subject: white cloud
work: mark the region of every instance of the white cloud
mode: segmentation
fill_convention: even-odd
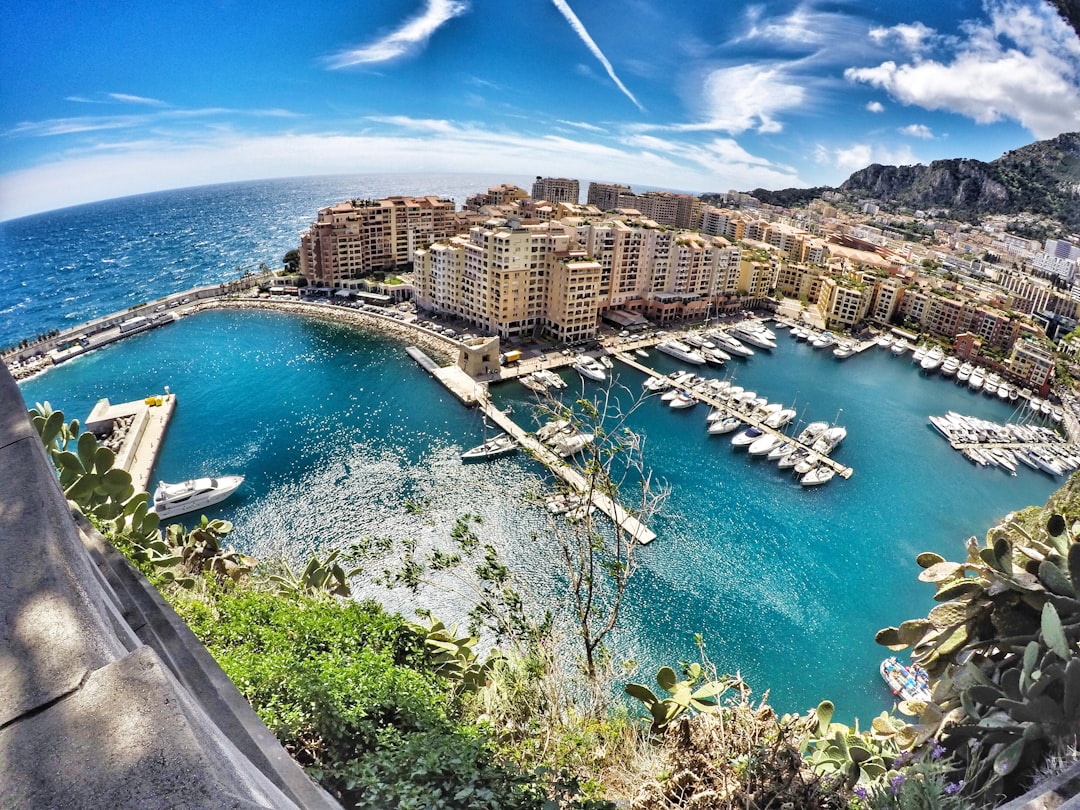
[[[590,132],[599,133],[604,133],[608,130],[590,123],[559,119],[558,122],[565,125]]]
[[[908,146],[903,146],[898,149],[890,149],[876,144],[864,143],[854,143],[846,146],[830,147],[819,144],[815,149],[815,160],[820,164],[850,173],[876,163],[886,165],[911,165],[919,162]]]
[[[866,104],[866,108],[869,112],[874,113],[880,113],[884,112],[884,105],[877,101],[871,101]]]
[[[933,139],[934,135],[930,128],[923,124],[912,124],[900,128],[900,133],[913,137],[923,139]]]
[[[121,102],[156,107],[163,107],[170,106],[165,102],[157,99],[122,93],[109,93],[108,96],[111,100]]]
[[[966,40],[956,46],[949,60],[918,59],[902,65],[890,60],[873,67],[847,69],[844,73],[846,79],[879,87],[903,104],[956,113],[983,124],[1013,119],[1041,139],[1080,129],[1080,41],[1048,5],[1038,7],[1014,2],[990,2],[990,23],[969,23],[965,28]]]
[[[706,123],[686,126],[685,129],[718,129],[734,134],[753,129],[767,133],[778,132],[782,127],[775,117],[779,113],[800,107],[806,98],[803,86],[794,84],[782,68],[756,64],[714,69],[706,78],[703,89],[704,117]]]
[[[869,35],[874,42],[880,45],[884,45],[896,43],[909,52],[918,54],[923,51],[932,43],[942,39],[935,31],[921,22],[916,22],[911,24],[900,24],[890,27],[878,27],[870,30]]]
[[[553,175],[587,178],[604,177],[651,187],[700,192],[741,188],[806,186],[795,170],[748,153],[732,140],[720,138],[702,143],[681,138],[663,139],[642,135],[608,143],[592,142],[586,132],[580,138],[549,134],[539,138],[529,133],[487,129],[481,124],[463,126],[438,120],[398,117],[367,120],[373,129],[363,133],[283,133],[261,136],[199,127],[192,133],[123,142],[111,141],[81,151],[61,154],[49,163],[0,175],[0,220],[65,206],[170,188],[273,177],[355,173],[383,173],[464,172],[514,176],[535,174],[522,168],[540,166]]]
[[[385,62],[413,53],[423,47],[434,33],[446,22],[465,13],[470,6],[463,0],[428,0],[425,9],[417,16],[405,22],[400,28],[368,45],[338,53],[326,61],[333,70],[357,65]]]
[[[610,62],[592,38],[584,26],[565,0],[551,0],[555,6],[596,59],[601,63],[610,78],[618,88],[639,110],[644,111],[644,108],[617,76]]]

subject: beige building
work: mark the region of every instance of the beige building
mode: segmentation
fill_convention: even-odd
[[[818,305],[826,327],[832,329],[850,329],[865,319],[871,307],[874,289],[873,285],[864,282],[859,275],[840,277],[827,277],[823,279]]]
[[[532,186],[531,195],[533,200],[543,200],[551,203],[568,202],[576,204],[580,201],[579,181],[575,179],[561,178],[544,178],[538,176]]]
[[[1023,381],[1041,396],[1045,396],[1048,391],[1054,368],[1054,358],[1049,350],[1035,341],[1027,339],[1021,339],[1014,343],[1009,360],[1010,371],[1018,379]]]
[[[317,219],[301,237],[300,255],[300,271],[310,285],[336,287],[344,280],[360,278],[376,271],[386,271],[411,265],[415,249],[436,239],[448,237],[456,231],[457,223],[454,202],[430,196],[421,198],[395,197],[379,200],[355,200],[320,209]]]

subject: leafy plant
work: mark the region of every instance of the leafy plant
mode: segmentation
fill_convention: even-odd
[[[935,584],[937,605],[927,617],[878,631],[877,641],[895,650],[911,647],[913,660],[925,667],[935,681],[932,702],[901,705],[901,710],[919,719],[897,736],[908,748],[916,748],[934,736],[966,773],[965,794],[985,802],[1016,792],[1026,774],[1057,746],[1076,743],[1080,722],[1080,550],[1063,514],[1053,513],[1040,525],[1036,512],[1009,515],[989,532],[984,547],[973,538],[967,541],[967,559],[962,563],[948,562],[936,554],[919,554],[920,579]]]
[[[651,733],[655,735],[663,731],[676,719],[691,710],[700,713],[713,713],[718,711],[720,706],[718,698],[740,680],[727,677],[706,681],[703,668],[699,663],[695,662],[684,668],[685,677],[680,680],[672,668],[666,666],[657,671],[656,680],[659,687],[669,693],[671,697],[659,698],[646,686],[636,683],[628,683],[625,687],[625,692],[643,703],[652,717]]]
[[[341,555],[341,549],[333,549],[321,560],[317,552],[313,552],[303,571],[297,576],[285,560],[281,562],[285,573],[271,575],[268,579],[280,592],[294,592],[312,595],[325,594],[346,597],[352,595],[349,579],[359,573],[362,569],[356,568],[346,571],[339,562]]]
[[[167,529],[165,543],[171,553],[177,556],[187,571],[193,573],[209,572],[235,581],[252,570],[256,563],[254,559],[239,552],[234,547],[224,547],[221,541],[232,532],[232,522],[217,519],[210,521],[203,515],[199,524],[189,530],[179,524],[170,525]],[[180,584],[188,584],[186,579]]]
[[[415,623],[408,626],[424,639],[428,655],[428,662],[436,674],[461,685],[466,691],[477,691],[485,686],[490,672],[496,663],[498,656],[491,654],[483,664],[478,663],[477,656],[474,647],[479,640],[477,636],[458,637],[456,625],[448,630],[439,619],[431,618],[428,628]]]
[[[869,785],[880,782],[887,774],[891,763],[901,752],[893,738],[898,726],[886,713],[874,719],[870,732],[859,731],[858,722],[852,727],[831,721],[836,707],[831,701],[821,701],[813,713],[815,722],[812,733],[805,741],[802,749],[811,767],[822,774],[838,777],[849,790],[858,784]]]

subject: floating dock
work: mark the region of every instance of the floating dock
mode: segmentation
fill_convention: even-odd
[[[764,417],[758,417],[733,408],[729,402],[694,391],[691,395],[697,400],[707,404],[728,416],[732,416],[749,426],[757,428],[766,433],[771,434],[785,441],[795,441],[792,437],[777,429],[767,426],[764,421]],[[665,375],[639,363],[623,352],[612,355],[621,362],[649,376],[661,379],[666,379]],[[826,455],[814,453],[819,459],[819,463],[827,466],[843,479],[849,479],[853,473],[853,469],[839,463]],[[801,446],[812,449],[805,444]]]

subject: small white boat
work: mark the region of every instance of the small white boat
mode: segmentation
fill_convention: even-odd
[[[894,695],[902,700],[930,702],[932,698],[928,675],[918,664],[902,665],[894,656],[884,660],[880,666],[881,675]]]
[[[592,433],[574,433],[573,434],[561,437],[555,440],[551,445],[553,450],[561,457],[565,458],[580,452],[593,442],[595,437]]]
[[[940,371],[943,377],[951,377],[957,373],[961,365],[961,361],[955,356],[948,356],[943,362]]]
[[[972,374],[974,373],[975,368],[973,364],[966,361],[962,363],[957,372],[957,380],[962,383],[968,383]]]
[[[979,391],[983,386],[985,382],[985,372],[980,368],[976,367],[972,372],[968,382],[968,387],[974,391]]]
[[[828,428],[817,438],[812,446],[813,451],[821,455],[829,455],[843,440],[847,434],[846,428],[839,426],[834,426]]]
[[[918,344],[915,348],[912,354],[912,361],[917,364],[921,364],[928,351],[928,347],[924,344]]]
[[[747,447],[753,443],[765,433],[759,428],[753,427],[749,427],[734,436],[731,441],[732,445],[736,447]]]
[[[738,418],[732,416],[728,416],[710,423],[708,429],[709,435],[719,435],[732,432],[738,428],[743,424]]]
[[[816,336],[810,341],[813,348],[818,349],[826,348],[832,345],[835,341],[834,337],[830,333],[826,332]]]
[[[610,357],[606,355],[602,355],[599,357],[599,361],[605,368],[610,370],[614,367],[614,363]]]
[[[645,349],[639,348],[635,349],[635,353],[638,357],[645,358],[649,358],[649,353]]]
[[[786,425],[797,415],[795,410],[791,408],[783,408],[771,414],[764,420],[764,424],[768,427],[778,429]]]
[[[516,452],[518,448],[512,437],[504,433],[489,439],[483,443],[466,451],[461,454],[462,461],[484,461],[508,455]]]
[[[212,478],[199,478],[176,483],[159,482],[152,498],[151,509],[162,519],[203,509],[218,503],[229,497],[244,481],[244,476],[223,476]]]
[[[793,442],[789,440],[779,442],[767,455],[768,461],[778,461],[782,458],[796,451],[797,445]]]
[[[765,433],[748,446],[748,454],[755,456],[767,455],[773,449],[781,442],[781,438],[774,434]]]
[[[893,342],[893,337],[887,334],[883,334],[878,337],[876,341],[877,345],[883,348],[890,348]]]
[[[897,356],[905,354],[910,347],[906,339],[901,338],[901,339],[893,343],[890,349],[891,353]]]
[[[519,383],[528,389],[537,393],[541,393],[547,390],[547,384],[540,378],[536,377],[535,373],[531,373],[518,378]]]
[[[825,484],[834,477],[835,471],[830,467],[824,464],[819,464],[802,475],[799,482],[803,486],[813,486]]]
[[[838,359],[845,359],[851,356],[855,353],[855,346],[852,344],[847,342],[837,343],[831,354]]]
[[[694,407],[698,401],[688,392],[684,391],[680,391],[677,396],[668,402],[669,407],[675,409],[685,409]]]

